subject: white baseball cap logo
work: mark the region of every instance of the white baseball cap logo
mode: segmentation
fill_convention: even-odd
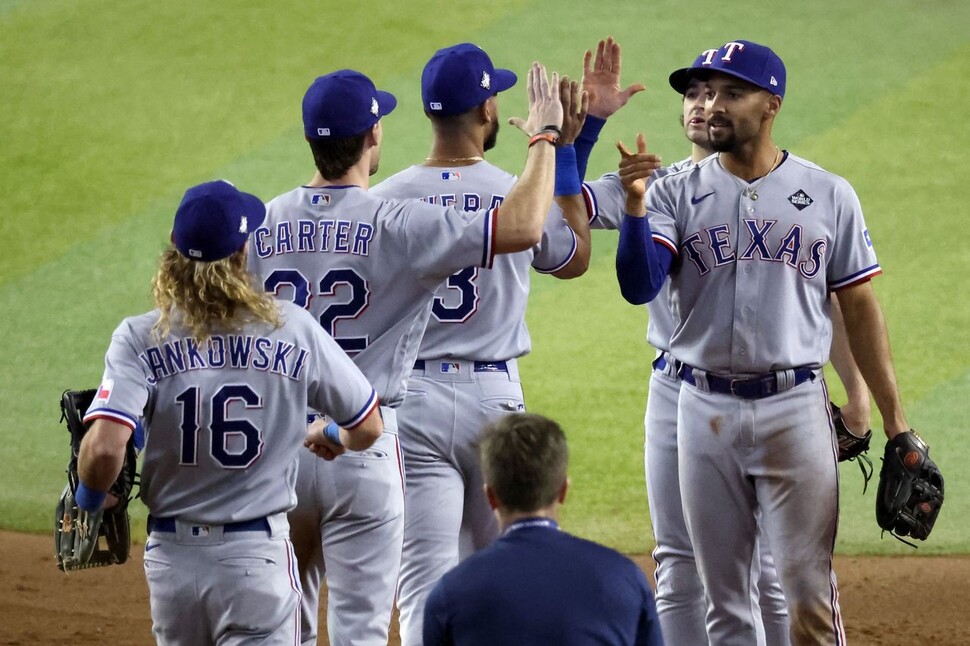
[[[372,98],[371,110],[370,110],[373,115],[375,116],[379,116],[379,106],[377,101],[376,98]]]
[[[248,233],[248,220],[246,216],[241,216],[240,220],[239,233]]]
[[[481,83],[481,87],[487,90],[491,89],[490,88],[490,75],[484,70],[482,77]]]

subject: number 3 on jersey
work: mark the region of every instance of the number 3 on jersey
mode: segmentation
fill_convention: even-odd
[[[366,280],[351,269],[344,268],[329,270],[319,282],[317,294],[311,294],[309,280],[298,270],[275,269],[264,281],[264,289],[279,296],[281,289],[288,287],[292,289],[292,301],[299,306],[309,310],[311,297],[322,298],[331,303],[320,313],[319,320],[324,329],[331,335],[348,355],[352,357],[366,348],[369,340],[367,336],[342,336],[337,333],[337,322],[341,320],[355,319],[365,310],[369,303],[369,289]]]
[[[480,299],[476,280],[478,276],[478,267],[468,267],[450,276],[447,280],[444,287],[445,291],[440,288],[434,299],[432,313],[437,321],[444,323],[459,323],[467,321],[476,311]],[[445,304],[446,299],[450,304]]]

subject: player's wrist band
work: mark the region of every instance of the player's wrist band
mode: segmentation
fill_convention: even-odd
[[[555,146],[559,138],[553,131],[541,131],[531,137],[529,143],[529,147],[531,147],[535,144],[541,141],[546,141]]]
[[[581,191],[581,185],[578,173],[575,147],[571,144],[567,144],[556,148],[555,185],[554,196],[578,195]]]
[[[79,482],[75,494],[75,501],[78,507],[83,510],[89,512],[94,512],[101,508],[107,496],[107,492],[93,490],[87,487],[83,482]]]
[[[330,442],[339,446],[343,446],[339,433],[340,427],[331,420],[323,430],[323,434]]]

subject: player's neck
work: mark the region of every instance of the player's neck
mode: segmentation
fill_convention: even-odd
[[[326,180],[319,171],[316,171],[313,178],[306,186],[313,188],[317,188],[329,186],[358,186],[366,190],[369,186],[369,182],[370,174],[362,168],[359,163],[353,167],[344,175],[333,180]]]
[[[706,148],[695,143],[692,145],[691,160],[695,164],[715,153],[712,149]]]
[[[432,148],[423,164],[427,166],[443,167],[448,166],[464,166],[477,163],[484,160],[484,146],[481,140],[469,134],[445,137],[436,135]]]
[[[731,173],[741,179],[749,182],[765,176],[775,168],[780,161],[781,154],[779,149],[770,138],[766,138],[742,145],[735,150],[719,153],[719,159],[722,166]]]

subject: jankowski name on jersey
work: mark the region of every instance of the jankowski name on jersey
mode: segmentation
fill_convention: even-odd
[[[202,348],[193,338],[177,338],[145,349],[139,356],[151,373],[150,381],[155,382],[174,375],[200,369],[246,369],[251,368],[279,375],[292,380],[299,380],[305,367],[309,350],[279,339],[275,340],[263,336],[227,334],[210,336]]]

